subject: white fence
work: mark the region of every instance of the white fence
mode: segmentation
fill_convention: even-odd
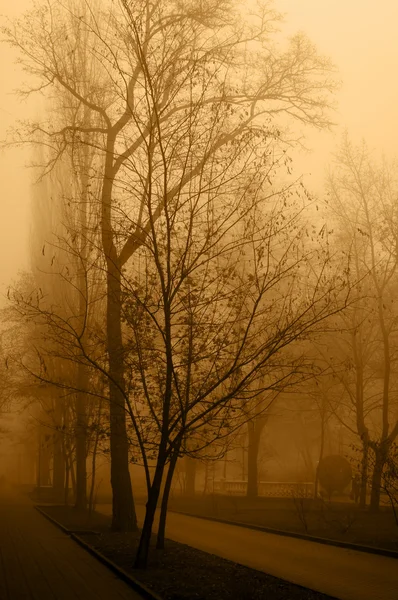
[[[290,497],[294,496],[303,497],[313,497],[314,493],[314,482],[259,482],[258,487],[258,495],[265,497]],[[221,480],[219,481],[214,481],[214,493],[234,495],[245,495],[247,488],[247,481],[235,481]]]

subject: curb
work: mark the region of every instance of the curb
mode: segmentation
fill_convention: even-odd
[[[163,600],[163,598],[155,593],[124,570],[115,563],[87,543],[74,532],[68,529],[48,514],[39,506],[35,504],[35,509],[44,517],[61,530],[104,565],[114,573],[134,590],[138,593],[146,600]],[[83,532],[94,534],[97,532]]]
[[[67,535],[71,535],[71,533],[69,529],[68,529],[60,523],[46,513],[40,505],[34,505],[34,508],[44,517],[53,524],[60,529]]]
[[[380,555],[396,559],[398,559],[398,551],[391,550],[336,540],[313,536],[296,532],[291,532],[253,524],[200,515],[169,509],[169,512],[172,512],[196,518],[235,526],[277,535],[287,537],[300,539],[316,543],[338,547],[345,549],[349,549],[365,553]]]

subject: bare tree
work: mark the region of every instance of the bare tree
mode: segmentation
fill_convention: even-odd
[[[39,361],[23,360],[30,354],[22,351],[20,367],[45,386],[53,385],[53,393],[60,403],[74,403],[70,408],[74,419],[65,418],[70,411],[66,406],[57,408],[58,421],[52,425],[58,429],[57,445],[62,446],[61,432],[66,433],[65,422],[73,428],[76,465],[76,477],[73,472],[73,465],[65,454],[63,458],[60,447],[54,455],[60,458],[57,472],[60,488],[62,480],[63,465],[67,464],[76,488],[75,501],[77,508],[84,509],[87,503],[87,476],[86,463],[88,443],[87,435],[90,404],[87,390],[92,384],[89,366],[81,358],[80,346],[92,343],[86,335],[93,322],[92,310],[96,309],[95,321],[102,313],[100,293],[104,283],[98,265],[97,235],[98,215],[95,199],[95,181],[89,190],[88,176],[95,158],[88,145],[74,145],[72,153],[65,152],[46,179],[40,179],[32,188],[32,214],[31,261],[33,277],[8,292],[14,308],[8,316],[12,320],[17,315],[21,323],[25,323],[25,345],[32,345]],[[69,327],[75,334],[75,345],[73,349],[65,338]],[[41,163],[45,162],[44,153],[40,151],[39,158]],[[60,395],[59,386],[63,387],[64,393]]]
[[[261,142],[249,147],[240,142],[226,155],[214,158],[212,179],[202,177],[164,206],[163,214],[151,220],[151,227],[124,280],[123,310],[130,343],[127,359],[134,384],[126,401],[143,457],[155,454],[156,464],[152,479],[148,478],[148,503],[136,564],[143,567],[146,563],[153,520],[167,463],[170,471],[188,438],[190,453],[202,450],[202,443],[231,433],[231,421],[239,411],[242,417],[240,424],[260,411],[266,392],[275,394],[285,386],[301,379],[306,370],[305,357],[288,351],[294,342],[305,338],[334,312],[341,308],[340,293],[344,302],[348,294],[340,264],[338,275],[333,270],[327,248],[320,242],[305,251],[307,227],[300,198],[289,185],[280,187],[270,179],[278,166]],[[152,194],[148,192],[147,204],[153,203]]]
[[[205,166],[238,144],[248,144],[254,133],[266,139],[281,138],[281,116],[319,127],[327,126],[328,93],[334,89],[329,62],[318,56],[313,46],[302,36],[293,37],[287,51],[279,51],[272,42],[273,25],[279,18],[267,2],[249,22],[227,2],[191,3],[182,7],[181,3],[149,0],[142,4],[122,0],[97,9],[85,2],[68,5],[49,2],[4,30],[9,42],[18,49],[25,69],[37,78],[39,90],[50,95],[62,94],[75,108],[74,118],[53,124],[50,120],[32,124],[20,133],[20,140],[31,139],[39,132],[53,152],[48,164],[50,170],[69,146],[77,143],[92,143],[85,138],[94,132],[100,138],[94,143],[101,158],[101,219],[102,247],[106,262],[107,290],[107,348],[109,363],[111,443],[111,476],[113,492],[113,529],[133,528],[133,506],[128,465],[128,442],[126,433],[124,351],[121,318],[122,273],[130,259],[146,241],[155,221],[183,190],[203,176]],[[82,41],[91,51],[92,69],[83,79],[77,50]],[[205,177],[212,177],[210,168]]]
[[[336,165],[329,179],[330,205],[336,216],[341,230],[340,240],[350,252],[350,279],[356,286],[356,301],[342,317],[346,333],[336,340],[344,357],[339,366],[335,365],[335,372],[344,388],[355,425],[350,429],[359,435],[363,446],[361,504],[365,503],[369,448],[375,455],[373,471],[370,508],[377,511],[379,505],[381,476],[391,445],[398,434],[398,422],[396,414],[396,381],[394,376],[396,328],[396,313],[394,301],[396,293],[398,261],[396,199],[397,184],[387,164],[377,165],[372,159],[364,143],[356,148],[345,135],[336,159]]]

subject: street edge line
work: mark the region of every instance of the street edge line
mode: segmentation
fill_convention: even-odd
[[[61,530],[93,556],[117,575],[135,591],[141,594],[145,600],[163,600],[163,598],[151,590],[132,576],[85,541],[72,531],[68,529],[48,514],[39,506],[35,504],[35,509],[44,517]]]
[[[196,518],[235,526],[255,530],[286,537],[290,537],[304,540],[325,545],[329,545],[358,551],[371,554],[386,556],[391,558],[398,559],[398,551],[391,550],[363,545],[335,540],[303,534],[296,532],[292,532],[238,521],[233,521],[215,517],[206,516],[170,509],[168,511]]]

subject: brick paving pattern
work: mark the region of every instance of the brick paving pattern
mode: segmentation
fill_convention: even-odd
[[[32,501],[21,495],[17,495],[11,490],[5,490],[0,493],[0,600],[7,600],[140,600],[141,596],[132,589],[64,533],[49,522],[35,510]]]

